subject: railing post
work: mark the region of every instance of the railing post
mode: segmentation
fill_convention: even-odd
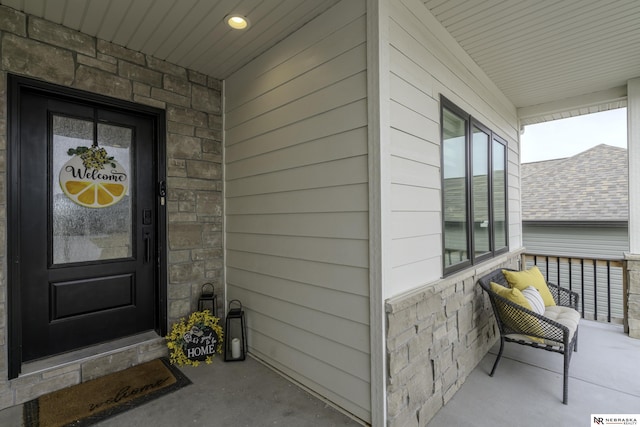
[[[585,294],[584,289],[585,291],[584,276],[584,259],[580,259],[581,269],[581,291],[580,296],[581,294],[582,298],[580,298],[581,302],[581,317],[584,318],[585,310],[585,300],[584,296]]]
[[[594,284],[594,320],[598,321],[598,317],[597,296],[597,261],[593,259],[593,264]]]
[[[560,272],[561,268],[561,260],[559,255],[557,258],[556,256],[556,270],[557,268],[556,274],[557,278],[556,283],[559,287],[560,286],[561,278]],[[560,297],[560,290],[558,287],[557,292],[558,300]]]
[[[572,259],[570,256],[568,259],[568,265],[569,283],[569,290],[573,290],[572,287],[572,277],[573,273],[572,268]]]
[[[608,310],[607,315],[607,321],[611,323],[611,276],[610,271],[611,265],[609,260],[608,259],[606,263],[607,269],[607,306]]]
[[[545,256],[545,268],[546,272],[545,276],[548,281],[549,275],[549,256]]]
[[[623,262],[623,327],[625,333],[629,334],[629,324],[628,303],[628,284],[629,280],[628,275],[629,274],[628,269],[628,261],[625,259]]]

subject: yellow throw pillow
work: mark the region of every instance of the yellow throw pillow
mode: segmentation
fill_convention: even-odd
[[[490,285],[492,291],[505,298],[521,306],[530,310],[532,309],[531,305],[519,289],[515,288],[507,288],[503,286],[493,282],[491,282]]]
[[[522,313],[517,318],[509,315],[514,311],[508,312],[499,308],[503,322],[507,323],[512,328],[517,329],[538,335],[542,335],[543,332],[538,319],[531,315]],[[505,298],[529,310],[532,310],[531,304],[519,289],[515,288],[507,288],[491,281],[490,286],[492,291]],[[532,336],[526,336],[529,340],[540,343],[544,342],[544,340],[538,337]],[[505,319],[505,317],[510,317],[509,319]]]
[[[525,289],[529,286],[535,287],[539,292],[543,300],[546,307],[556,305],[555,301],[547,285],[544,277],[536,265],[527,270],[517,271],[502,270],[503,273],[506,279],[512,288],[516,288],[521,291]]]

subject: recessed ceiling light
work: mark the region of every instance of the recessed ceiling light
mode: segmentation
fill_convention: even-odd
[[[245,16],[237,14],[230,14],[225,17],[225,21],[230,28],[241,30],[248,28],[250,24],[248,19]]]

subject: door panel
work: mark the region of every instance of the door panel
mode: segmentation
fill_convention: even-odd
[[[135,286],[133,274],[115,276],[108,276],[86,280],[60,282],[51,284],[51,299],[52,321],[58,320],[87,313],[124,307],[133,306],[135,302]]]
[[[64,99],[38,92],[24,91],[20,104],[20,141],[19,174],[20,212],[19,244],[22,339],[22,361],[29,361],[157,328],[159,300],[157,258],[158,247],[155,158],[154,122],[151,117]]]

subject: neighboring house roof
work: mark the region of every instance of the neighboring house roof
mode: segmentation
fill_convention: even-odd
[[[560,159],[555,159],[544,161],[535,162],[523,164],[521,170],[522,178],[526,177],[526,176],[538,173],[542,170],[546,168],[551,168],[557,163],[564,162],[566,158]]]
[[[568,158],[521,164],[523,221],[595,221],[599,222],[620,221],[628,221],[628,158],[627,149],[602,144]]]

